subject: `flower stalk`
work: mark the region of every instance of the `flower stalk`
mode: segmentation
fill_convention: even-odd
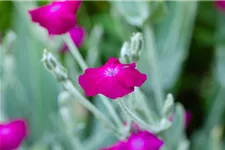
[[[69,34],[67,34],[63,37],[65,41],[65,42],[68,46],[70,50],[70,51],[74,58],[77,62],[83,71],[84,70],[88,68],[88,67],[86,63],[83,58],[78,49],[75,45]]]
[[[76,46],[72,40],[69,35],[65,35],[67,36],[64,36],[64,39],[69,48],[71,53],[75,59],[76,60],[83,71],[88,68],[88,66],[82,56],[79,52],[79,51]],[[103,96],[99,96],[102,102],[105,106],[116,123],[121,130],[123,128],[123,124],[115,110],[108,100]]]
[[[53,57],[51,53],[47,52],[47,50],[44,50],[43,57],[42,61],[46,67],[55,77],[63,86],[75,99],[76,100],[92,113],[96,118],[100,120],[109,128],[118,136],[120,137],[120,131],[118,131],[114,124],[100,111],[88,100],[84,97],[72,83],[68,78],[67,74],[65,70],[57,60]]]
[[[148,124],[135,114],[126,106],[122,99],[117,99],[117,102],[123,111],[127,116],[131,117],[132,120],[138,124],[144,129],[148,130],[152,133],[156,133],[160,132],[161,128],[156,127]]]
[[[74,150],[75,149],[84,150],[84,148],[80,141],[79,137],[73,135],[73,122],[71,114],[71,108],[69,104],[67,103],[70,101],[70,97],[71,97],[69,93],[65,91],[61,92],[58,98],[59,110],[61,117],[62,118],[64,123],[65,123],[66,128],[66,132],[71,144]]]

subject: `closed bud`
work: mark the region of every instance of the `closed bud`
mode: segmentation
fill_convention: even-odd
[[[166,99],[164,103],[162,111],[163,117],[168,118],[173,111],[174,107],[174,99],[172,94],[168,94]]]
[[[124,44],[122,46],[120,54],[120,61],[124,63],[129,63],[129,59],[130,53],[129,43],[128,42],[124,42]]]
[[[138,33],[133,34],[133,36],[131,38],[130,51],[132,60],[136,62],[138,61],[140,56],[143,45],[143,36],[142,34],[138,32]]]
[[[54,75],[57,80],[61,82],[67,80],[68,78],[67,70],[60,64],[57,61],[54,56],[45,49],[43,53],[43,56],[42,61],[47,69]]]

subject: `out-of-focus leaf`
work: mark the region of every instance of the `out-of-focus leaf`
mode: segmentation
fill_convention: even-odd
[[[205,126],[204,127],[206,131],[211,131],[217,124],[221,122],[222,116],[225,110],[224,108],[225,108],[224,98],[225,96],[225,88],[220,88],[220,89],[216,95],[207,117],[206,118]]]
[[[215,48],[216,50],[215,67],[216,79],[219,85],[220,85],[225,88],[225,43],[220,43],[222,44],[217,44]],[[218,18],[218,24],[217,28],[216,37],[217,39],[221,39],[223,38],[225,42],[225,29],[224,27],[225,23],[225,19],[224,14],[221,13],[219,17]]]
[[[162,1],[151,1],[149,4],[150,9],[151,13],[149,19],[148,18],[149,23],[157,23],[164,19],[164,18],[166,15],[168,10],[167,7],[166,2]]]
[[[194,133],[193,134],[191,138],[191,144],[192,142],[191,149],[194,150],[199,150],[203,149],[206,150],[210,150],[208,149],[209,147],[209,136],[206,132],[200,131],[198,131]]]
[[[164,135],[166,146],[168,150],[177,150],[180,142],[182,141],[182,137],[184,137],[185,130],[184,117],[184,109],[181,104],[177,104],[175,109],[175,113],[174,118],[172,124],[172,126],[166,131],[165,131]],[[172,134],[172,139],[171,137]]]
[[[107,130],[101,122],[99,122],[99,120],[94,119],[92,127],[92,133],[89,138],[90,139],[87,139],[86,143],[89,144],[89,148],[93,149],[94,150],[98,150],[99,148],[107,146],[112,144],[116,141],[116,137],[108,131]],[[103,112],[109,119],[109,114],[107,109],[104,106],[100,100],[99,97],[95,97],[93,100],[96,107]],[[100,131],[102,132],[99,132]],[[91,146],[93,147],[90,147]]]
[[[28,121],[29,126],[30,134],[28,141],[33,142],[42,136],[45,131],[51,131],[53,126],[51,120],[49,119],[49,115],[57,110],[57,99],[58,85],[52,77],[44,68],[40,61],[43,49],[46,48],[44,44],[35,38],[29,29],[31,25],[31,21],[26,20],[30,18],[28,16],[24,17],[23,14],[28,15],[28,14],[24,8],[21,8],[22,13],[15,8],[13,14],[13,29],[17,35],[17,39],[12,46],[12,53],[14,54],[16,63],[16,68],[15,75],[19,80],[21,84],[20,87],[24,89],[22,90],[26,96],[22,96],[22,92],[15,95],[11,94],[10,95],[11,91],[18,91],[18,85],[16,85],[10,89],[7,89],[6,93],[10,93],[6,97],[6,107],[7,113],[10,118],[21,117],[25,117]],[[19,2],[15,2],[16,7],[20,7],[21,5]],[[30,4],[27,2],[22,5],[25,6]]]
[[[0,1],[0,19],[1,17],[0,22],[0,36],[2,36],[4,36],[8,28],[10,27],[11,23],[11,18],[10,20],[12,12],[11,9],[12,11],[12,2],[10,1]],[[1,41],[1,37],[0,37],[0,41]]]
[[[86,58],[87,63],[89,66],[90,67],[95,67],[96,65],[100,65],[99,62],[99,52],[98,47],[102,38],[103,33],[103,29],[102,26],[98,25],[96,25],[93,29],[89,37],[88,49],[87,56],[87,60]]]
[[[167,89],[173,86],[181,70],[182,64],[186,58],[188,51],[188,49],[190,44],[190,40],[192,33],[193,26],[195,18],[197,6],[197,2],[196,1],[184,2],[180,2],[176,1],[178,2],[171,2],[170,7],[171,12],[169,12],[167,19],[158,26],[160,27],[156,29],[156,42],[158,54],[158,58],[159,66],[161,73],[160,72],[162,83],[164,88]]]
[[[192,34],[192,30],[195,18],[196,11],[197,7],[197,1],[183,2],[175,1],[173,2],[168,2],[168,9],[170,10],[166,16],[165,16],[163,21],[158,24],[155,28],[155,37],[157,56],[157,60],[160,79],[163,89],[168,89],[172,87],[175,83],[181,70],[182,65],[187,56],[188,50],[190,43],[190,39]],[[149,69],[148,65],[146,65],[149,58],[147,57],[146,53],[142,53],[141,61],[140,59],[140,64],[141,70],[145,71]],[[149,79],[147,81],[145,85],[144,84],[145,89],[154,88],[150,86],[152,82],[151,77],[150,71],[147,71]],[[147,42],[149,41],[144,41]]]
[[[146,23],[150,22],[151,23],[156,23],[162,19],[165,16],[167,9],[166,5],[164,1],[150,1],[152,2],[136,1],[125,2],[114,1],[116,2],[112,2],[114,10],[116,11],[118,16],[122,16],[128,23],[134,26],[141,27]]]
[[[221,142],[218,134],[222,134],[220,130],[218,133],[215,127],[222,122],[221,121],[221,120],[223,116],[225,105],[224,101],[225,93],[225,68],[225,45],[222,44],[224,43],[218,43],[215,47],[216,51],[215,60],[215,68],[212,69],[214,74],[214,77],[217,82],[216,84],[218,85],[219,89],[217,93],[213,98],[212,104],[204,125],[204,129],[194,133],[191,139],[192,139],[192,146],[193,150],[197,150],[202,149],[209,150],[213,149],[214,150],[222,150],[222,142]],[[225,35],[225,31],[224,27],[225,21],[224,14],[219,14],[217,25],[216,34],[216,38],[219,39],[224,37]]]
[[[144,23],[147,19],[149,15],[149,10],[148,3],[143,1],[128,1],[130,2],[124,1],[114,1],[115,5],[120,13],[126,20],[126,21],[132,25],[140,27],[143,26]]]

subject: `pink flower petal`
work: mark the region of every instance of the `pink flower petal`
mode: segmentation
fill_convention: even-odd
[[[139,87],[146,81],[147,77],[145,74],[141,74],[138,70],[135,69],[135,63],[131,64],[121,64],[117,58],[109,58],[109,59],[106,63],[106,64],[101,67],[97,68],[90,68],[86,70],[84,74],[79,76],[79,80],[78,78],[79,83],[84,90],[87,96],[94,96],[98,94],[102,94],[112,99],[116,99],[117,98],[122,97],[134,91],[134,87],[137,86]]]
[[[56,35],[63,34],[67,32],[71,29],[76,25],[76,18],[74,13],[76,12],[80,5],[80,1],[65,1],[61,2],[54,2],[50,4],[28,11],[31,16],[32,21],[35,22],[39,23],[41,26],[47,29],[49,34]],[[76,5],[74,4],[77,3]]]
[[[82,44],[84,40],[86,33],[85,29],[82,27],[77,26],[75,27],[69,31],[70,36],[77,47],[80,47]],[[63,47],[60,49],[60,52],[67,52],[68,50],[68,46],[64,43]]]
[[[192,118],[192,113],[189,111],[185,111],[185,117],[184,115],[185,119],[185,124],[186,128],[190,125]]]
[[[225,11],[225,1],[223,0],[219,0],[214,3],[216,3],[216,7],[222,11]]]
[[[88,68],[87,70],[86,68],[84,75],[79,76],[78,80],[79,82],[79,83],[86,93],[86,96],[94,96],[98,94],[97,89],[96,91],[97,85],[95,84],[97,80],[103,76],[105,75],[103,73],[102,75],[103,69],[101,68],[96,69],[94,68]]]
[[[147,131],[140,131],[137,133],[131,133],[131,135],[129,136],[127,141],[119,141],[113,145],[112,145],[108,147],[100,149],[102,150],[160,150],[160,149],[163,145],[163,141],[158,138],[154,135]]]
[[[98,93],[105,95],[105,96],[110,98],[113,99],[119,98],[124,96],[134,91],[134,87],[123,87],[123,85],[119,83],[117,79],[115,78],[117,77],[111,77],[105,76],[107,77],[102,78],[99,80],[98,80],[96,84],[97,84],[97,89]]]
[[[117,75],[117,79],[123,84],[125,84],[123,85],[127,87],[131,87],[135,86],[139,87],[147,80],[147,76],[145,74],[141,74],[139,71],[134,68],[128,67],[121,69],[120,73]]]
[[[0,127],[0,150],[10,150],[18,148],[23,141],[27,135],[27,126],[24,120],[20,119],[11,122],[7,124],[1,124]]]
[[[154,135],[147,131],[141,131],[137,133],[132,133],[132,134],[129,138],[127,142],[128,145],[128,149],[131,150],[158,150],[162,147],[163,143],[164,142],[159,139]]]
[[[63,5],[69,10],[74,13],[76,13],[79,8],[80,8],[82,1],[78,0],[66,0],[62,1],[56,1],[51,4],[53,4],[57,3],[58,4]]]

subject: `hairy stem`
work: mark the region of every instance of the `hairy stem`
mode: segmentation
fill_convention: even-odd
[[[64,37],[64,39],[70,50],[70,51],[75,59],[78,63],[82,69],[84,71],[87,67],[88,69],[88,66],[79,52],[79,51],[68,34]],[[99,96],[102,102],[105,106],[116,123],[120,129],[123,128],[123,124],[115,110],[112,105],[113,104],[110,104],[109,100],[103,96]]]

